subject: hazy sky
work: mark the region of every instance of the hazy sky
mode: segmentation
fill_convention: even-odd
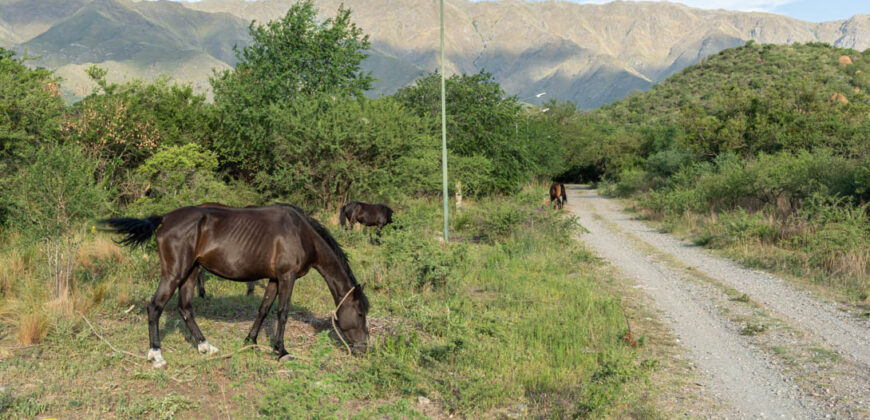
[[[856,14],[870,14],[870,1],[866,0],[674,0],[674,2],[682,3],[692,7],[712,9],[719,9],[753,11],[763,11],[786,15],[803,20],[815,22],[846,19]],[[605,3],[608,1],[598,0],[571,0],[580,3]]]
[[[719,9],[753,11],[763,11],[786,15],[803,20],[815,22],[846,19],[856,14],[870,14],[870,0],[672,0],[675,2],[682,3],[692,7],[712,9]],[[607,3],[607,0],[566,0],[581,3]],[[173,0],[177,1],[199,1],[197,0]]]

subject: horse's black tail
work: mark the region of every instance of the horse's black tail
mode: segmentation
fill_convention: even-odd
[[[562,183],[558,184],[560,185],[562,201],[563,203],[567,202],[567,197],[566,190],[564,184],[560,184]]]
[[[151,237],[162,222],[162,216],[152,216],[144,219],[128,218],[112,218],[98,221],[99,225],[108,226],[102,230],[127,235],[116,242],[120,244],[135,247],[144,243],[151,238]]]
[[[341,228],[346,226],[346,220],[347,218],[346,211],[349,204],[345,204],[347,205],[342,206],[340,210],[339,220]]]

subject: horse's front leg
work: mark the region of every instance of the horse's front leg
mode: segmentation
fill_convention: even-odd
[[[257,318],[256,318],[248,335],[244,341],[248,344],[256,344],[258,335],[264,319],[272,305],[275,299],[278,287],[278,283],[277,279],[269,279],[259,310]]]
[[[278,280],[278,304],[276,336],[275,337],[273,347],[278,354],[279,360],[284,359],[288,354],[285,348],[284,341],[284,336],[285,326],[289,313],[289,305],[296,278],[294,274],[284,274]]]
[[[191,333],[197,345],[198,351],[203,354],[213,354],[218,352],[217,348],[208,343],[197,324],[194,317],[194,313],[192,307],[192,300],[197,279],[199,277],[200,267],[196,266],[192,271],[180,288],[179,295],[178,311]]]

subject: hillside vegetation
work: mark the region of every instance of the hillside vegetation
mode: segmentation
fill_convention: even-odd
[[[446,10],[447,73],[468,75],[487,70],[506,91],[524,98],[546,91],[547,97],[532,100],[536,105],[547,99],[575,102],[580,108],[592,108],[611,103],[638,89],[645,90],[700,59],[751,40],[760,43],[827,42],[840,47],[862,49],[870,46],[866,30],[870,16],[858,15],[843,21],[812,23],[774,14],[691,8],[677,3],[647,2],[612,2],[604,4],[580,4],[576,2],[488,1],[450,0]],[[135,78],[151,81],[163,73],[194,86],[201,93],[207,92],[212,68],[230,68],[236,63],[230,47],[250,44],[245,28],[253,21],[263,23],[283,17],[297,0],[247,1],[243,0],[167,1],[103,0],[0,0],[0,47],[45,57],[39,64],[56,70],[69,83],[63,86],[68,99],[80,99],[91,89],[83,71],[92,63],[118,71],[108,77],[114,82]],[[344,4],[353,9],[353,21],[371,36],[370,56],[362,65],[377,78],[369,94],[373,97],[388,95],[438,66],[438,3],[413,0],[372,0],[351,3],[340,0],[317,0],[316,5],[324,19]]]
[[[648,92],[637,94],[564,123],[562,129],[580,133],[568,147],[574,175],[591,180],[605,178],[616,195],[635,195],[642,206],[674,228],[688,228],[699,243],[725,248],[748,263],[783,270],[847,292],[857,300],[867,299],[870,270],[870,232],[865,204],[870,198],[870,61],[870,50],[863,53],[822,44],[764,45],[752,44],[726,50],[678,73]]]

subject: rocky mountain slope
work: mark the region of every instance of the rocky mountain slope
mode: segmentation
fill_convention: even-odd
[[[548,94],[531,102],[553,98],[576,101],[581,107],[596,107],[622,97],[636,89],[645,89],[705,56],[750,40],[780,44],[817,41],[860,50],[870,47],[870,15],[857,15],[846,21],[811,23],[773,14],[702,10],[671,3],[615,2],[602,5],[584,5],[568,2],[528,2],[519,0],[478,2],[447,0],[445,9],[447,24],[448,72],[476,72],[483,68],[492,73],[508,92],[524,98],[545,90]],[[43,57],[38,63],[55,68],[67,79],[66,89],[85,89],[82,68],[94,62],[107,66],[113,74],[150,78],[162,72],[206,90],[211,67],[223,68],[233,64],[232,45],[248,43],[247,25],[250,20],[266,21],[282,15],[295,0],[205,0],[193,3],[110,0],[0,0],[0,44]],[[349,3],[355,20],[371,37],[374,51],[365,66],[379,79],[374,95],[389,93],[438,67],[439,23],[437,0],[362,0]],[[323,15],[333,15],[342,0],[316,0]]]

